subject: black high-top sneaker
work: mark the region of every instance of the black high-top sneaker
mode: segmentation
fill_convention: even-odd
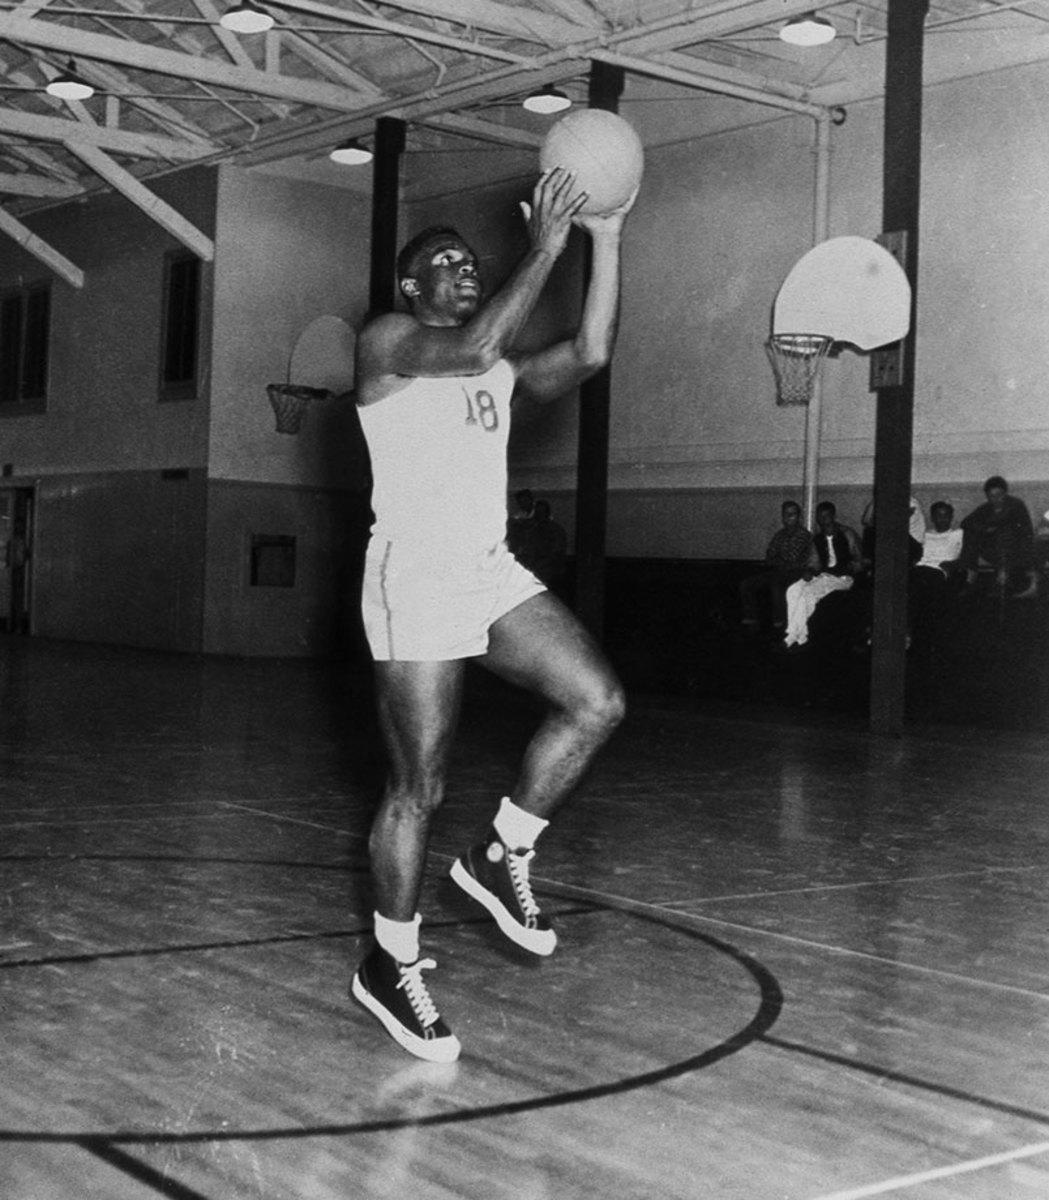
[[[410,964],[400,963],[380,947],[376,946],[359,967],[351,982],[351,995],[378,1019],[393,1039],[412,1054],[432,1062],[447,1063],[457,1060],[461,1047],[459,1041],[441,1018],[422,978],[422,971],[436,967],[434,959],[420,959]]]
[[[552,954],[557,944],[556,934],[534,900],[529,879],[529,866],[535,850],[513,850],[504,844],[492,827],[485,841],[473,847],[458,859],[451,868],[451,877],[464,891],[488,910],[503,933],[521,947],[535,954],[544,956]]]

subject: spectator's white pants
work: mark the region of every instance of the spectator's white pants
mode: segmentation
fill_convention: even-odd
[[[797,644],[802,645],[808,641],[808,622],[819,601],[832,592],[852,588],[853,577],[823,573],[810,580],[800,580],[790,585],[786,591],[786,629],[785,644],[789,646]]]

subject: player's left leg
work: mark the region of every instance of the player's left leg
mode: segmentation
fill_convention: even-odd
[[[453,880],[492,913],[503,932],[522,947],[540,955],[552,953],[557,937],[533,899],[527,875],[536,840],[554,811],[564,801],[625,714],[623,688],[592,637],[560,601],[546,591],[522,603],[499,619],[491,628],[488,652],[477,661],[497,675],[530,691],[546,701],[550,709],[527,747],[514,793],[504,799],[485,840],[457,860],[452,869]]]
[[[551,709],[527,747],[513,799],[520,808],[541,818],[548,818],[570,792],[625,715],[625,700],[622,686],[595,640],[563,603],[549,592],[543,592],[508,612],[491,627],[488,652],[477,661],[492,672],[542,698]]]

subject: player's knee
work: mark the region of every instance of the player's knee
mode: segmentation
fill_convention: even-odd
[[[444,777],[426,774],[407,781],[392,781],[388,783],[383,804],[393,813],[402,818],[416,819],[427,819],[433,815],[443,802],[445,791]]]
[[[614,677],[597,681],[587,692],[579,714],[585,722],[603,736],[608,736],[623,720],[626,710],[625,693],[620,683]]]

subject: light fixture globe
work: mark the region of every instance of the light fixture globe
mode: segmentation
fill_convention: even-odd
[[[789,21],[781,28],[779,36],[783,41],[793,45],[807,47],[822,45],[832,41],[836,35],[836,29],[830,21],[810,13]]]
[[[270,14],[251,0],[242,0],[237,5],[227,10],[220,18],[219,23],[225,29],[236,33],[247,34],[266,32],[272,28],[276,22]]]
[[[531,94],[522,102],[524,108],[531,112],[547,115],[559,112],[571,106],[571,101],[568,96],[548,83],[538,91]]]
[[[348,139],[332,149],[329,154],[330,160],[341,165],[364,165],[371,161],[374,156],[372,151],[359,143],[358,139]]]
[[[46,93],[56,98],[64,100],[84,100],[92,96],[95,90],[93,86],[85,81],[77,75],[74,61],[69,59],[65,70],[53,78],[45,87]]]

